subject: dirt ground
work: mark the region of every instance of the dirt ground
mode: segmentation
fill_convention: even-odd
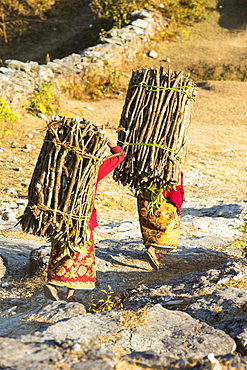
[[[219,203],[223,201],[230,202],[247,200],[247,161],[246,157],[247,135],[247,82],[227,80],[223,81],[201,80],[195,80],[198,86],[198,91],[193,109],[188,141],[188,151],[184,166],[185,177],[192,171],[202,171],[206,176],[204,186],[190,185],[185,186],[186,197],[204,200],[214,199]],[[206,64],[215,68],[215,62],[220,66],[227,64],[242,65],[247,55],[247,4],[243,1],[224,0],[211,11],[207,20],[190,27],[181,29],[181,37],[172,41],[152,45],[159,55],[156,60],[143,55],[132,65],[132,69],[163,66],[167,68],[167,57],[173,70],[182,70],[188,72],[192,66],[202,67]],[[18,124],[13,127],[12,131],[1,140],[0,145],[3,149],[0,154],[0,197],[1,201],[27,197],[27,185],[33,171],[45,132],[46,124],[44,120],[25,113]],[[116,132],[125,98],[123,94],[113,99],[104,99],[99,101],[85,100],[81,101],[69,99],[61,95],[60,114],[68,113],[85,118],[98,125],[106,125],[108,137],[116,141]],[[96,202],[99,221],[119,220],[126,219],[137,220],[136,201],[131,190],[115,183],[109,175],[99,186]],[[24,146],[31,143],[31,149],[26,152]],[[16,194],[8,194],[11,188],[15,190]]]
[[[50,11],[60,16],[49,16],[49,11],[43,19],[38,19],[34,17],[28,18],[30,27],[25,22],[25,18],[19,17],[21,22],[24,22],[22,31],[23,35],[20,39],[12,37],[10,32],[8,43],[0,43],[0,62],[9,59],[16,59],[24,62],[32,60],[41,63],[45,63],[48,57],[51,60],[58,58],[62,58],[75,52],[77,52],[97,42],[99,30],[103,27],[107,27],[107,24],[98,19],[89,6],[90,1],[86,0],[76,1],[72,0],[64,4],[62,1]]]

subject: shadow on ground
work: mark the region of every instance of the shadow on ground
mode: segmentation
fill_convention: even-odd
[[[226,28],[231,31],[242,29],[245,29],[247,25],[247,1],[245,0],[222,0],[218,2],[217,9],[220,13],[219,24],[221,27]]]

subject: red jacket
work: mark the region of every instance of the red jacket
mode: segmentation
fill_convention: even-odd
[[[99,169],[98,175],[95,188],[95,194],[96,194],[98,182],[105,177],[111,172],[121,163],[125,156],[125,154],[120,154],[120,155],[104,160],[102,164]],[[98,226],[96,209],[94,207],[90,218],[89,225],[90,230],[93,231],[96,226]],[[122,148],[119,146],[118,146],[111,148],[111,150],[112,154],[116,154],[122,152]]]
[[[181,173],[181,184],[175,187],[170,190],[167,190],[165,193],[165,198],[173,203],[177,208],[178,213],[180,216],[181,212],[181,207],[183,203],[184,199],[184,195],[183,180],[183,173]]]

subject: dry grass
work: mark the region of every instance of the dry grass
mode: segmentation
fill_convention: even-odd
[[[46,281],[46,272],[42,272],[30,278],[26,278],[22,280],[19,280],[15,282],[15,287],[16,291],[20,292],[21,296],[27,298],[31,298],[36,295],[39,295],[40,293],[43,289],[44,282]]]
[[[225,284],[222,284],[223,289],[225,287],[230,287],[242,290],[247,290],[247,277],[244,277],[238,280],[235,280],[234,278],[230,280]]]
[[[119,66],[119,68],[114,67],[117,61],[114,61],[114,65],[107,65],[101,69],[97,68],[92,68],[88,71],[75,76],[66,83],[64,87],[64,90],[69,99],[73,99],[82,100],[86,98],[89,98],[93,100],[100,99],[107,97],[115,97],[117,93],[121,92],[122,93],[126,92],[126,87],[128,83],[128,79],[123,72],[123,65]]]
[[[27,234],[23,232],[12,231],[8,231],[0,230],[0,235],[4,236],[6,238],[22,239],[31,240],[35,240],[39,241],[40,239],[34,235],[30,234]]]
[[[147,317],[148,311],[147,307],[143,307],[145,308],[140,309],[137,311],[128,311],[123,310],[121,311],[119,327],[122,329],[132,329],[138,326],[147,326]]]
[[[121,334],[119,333],[115,333],[117,334],[110,334],[102,336],[99,336],[98,338],[102,344],[108,344],[106,345],[113,343],[117,340],[121,338]]]
[[[136,364],[130,364],[130,363],[126,361],[120,360],[116,365],[116,370],[149,370],[155,370],[155,367],[151,367],[144,365],[144,367],[141,363],[140,365]],[[160,369],[160,366],[156,368],[156,369]]]

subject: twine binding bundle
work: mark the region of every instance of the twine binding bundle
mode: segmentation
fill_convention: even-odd
[[[185,148],[187,131],[190,123],[190,111],[192,102],[196,92],[196,88],[194,84],[188,77],[184,77],[182,72],[173,72],[169,69],[167,73],[163,73],[163,67],[159,69],[145,69],[134,71],[130,80],[126,97],[121,116],[120,123],[118,130],[118,141],[124,145],[126,154],[125,159],[114,172],[114,179],[118,182],[136,189],[144,187],[149,188],[159,188],[176,185],[179,181],[180,173],[181,158]]]
[[[72,250],[79,243],[83,243],[88,240],[88,225],[93,205],[96,181],[99,167],[105,157],[107,145],[107,141],[100,133],[99,129],[85,120],[80,122],[76,119],[67,118],[58,116],[49,123],[42,147],[32,177],[28,192],[28,204],[20,220],[23,231],[32,233],[36,235],[48,237],[51,240],[56,240],[62,245],[71,247]]]

